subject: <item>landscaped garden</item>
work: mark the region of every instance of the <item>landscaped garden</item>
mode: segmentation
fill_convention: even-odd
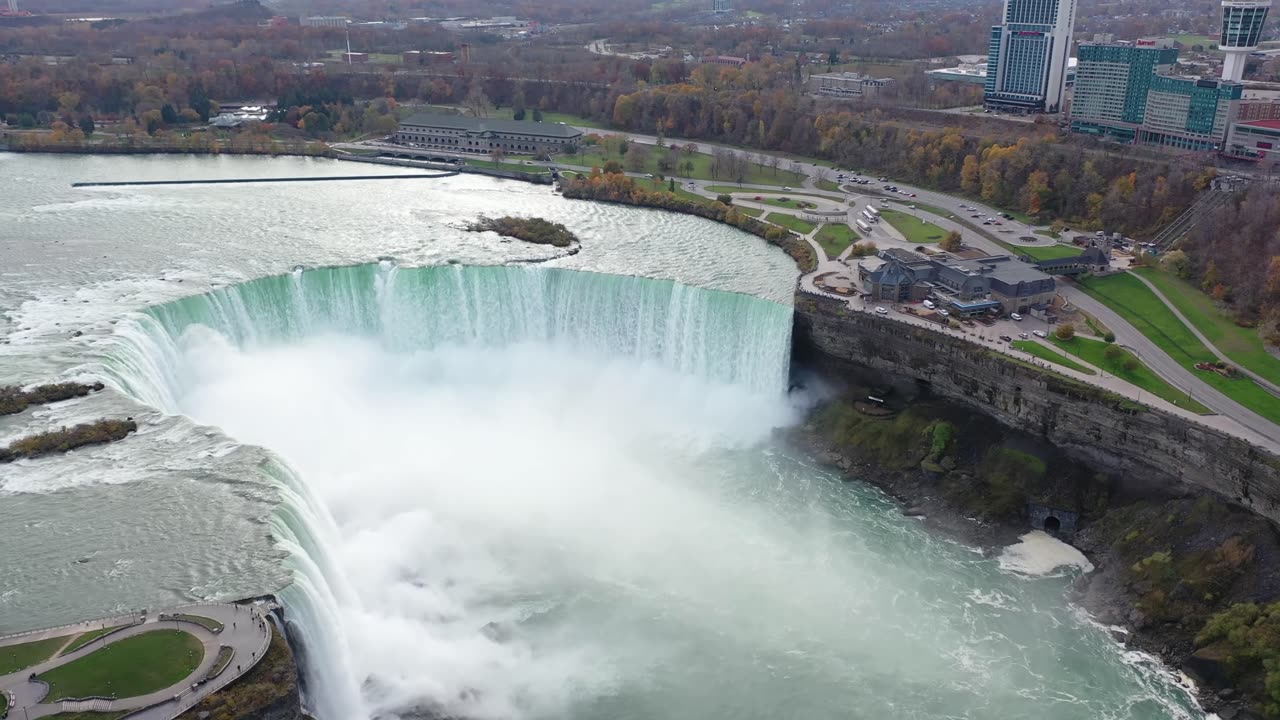
[[[764,217],[767,221],[781,226],[801,234],[807,234],[811,232],[816,228],[816,224],[801,219],[792,215],[778,212],[774,212]]]
[[[1013,348],[1022,351],[1049,362],[1089,375],[1096,375],[1096,371],[1073,360],[1040,343],[1028,340],[1016,340],[1011,344]]]
[[[41,640],[15,645],[0,647],[0,676],[22,670],[50,659],[67,640],[65,636]]]
[[[822,226],[815,238],[822,247],[830,259],[835,259],[849,246],[860,239],[858,234],[846,224],[840,223],[829,223]]]
[[[66,698],[107,697],[123,698],[144,695],[170,687],[182,681],[200,665],[204,655],[203,645],[195,636],[179,630],[155,630],[119,640],[76,660],[41,674],[38,678],[48,684],[50,690],[44,701],[51,702]]]
[[[1050,334],[1049,341],[1059,348],[1107,372],[1173,404],[1198,414],[1211,414],[1210,410],[1185,392],[1176,388],[1161,378],[1129,351],[1116,345],[1077,336],[1065,340]]]
[[[881,216],[901,233],[911,244],[926,244],[939,242],[947,233],[936,225],[901,211],[889,209],[881,209]]]

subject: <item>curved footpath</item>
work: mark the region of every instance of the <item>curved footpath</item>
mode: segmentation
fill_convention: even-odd
[[[270,624],[262,609],[254,605],[202,604],[175,608],[166,612],[196,615],[218,621],[224,625],[222,632],[215,633],[196,623],[170,619],[161,620],[158,615],[146,615],[144,621],[105,635],[70,653],[57,656],[31,667],[0,677],[0,692],[10,694],[10,716],[30,720],[63,712],[90,710],[98,712],[130,712],[128,720],[171,720],[203,699],[248,672],[265,654],[271,639]],[[110,700],[40,702],[48,692],[48,685],[30,678],[81,658],[125,638],[163,629],[179,629],[196,637],[204,646],[204,656],[198,667],[180,682],[168,688],[142,696]],[[59,652],[85,632],[137,621],[137,615],[85,622],[73,627],[69,635],[67,627],[0,638],[0,647],[21,644],[51,637],[67,637]],[[214,679],[194,689],[192,685],[201,679],[214,667],[221,646],[232,647],[233,655],[228,666]]]
[[[1280,387],[1232,360],[1206,337],[1201,332],[1155,285],[1138,273],[1131,273],[1135,278],[1148,287],[1159,300],[1220,360],[1230,364],[1265,390],[1274,395],[1280,396]]]

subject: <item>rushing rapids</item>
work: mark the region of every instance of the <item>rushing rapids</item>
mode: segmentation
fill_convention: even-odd
[[[117,609],[277,592],[304,653],[309,704],[322,720],[373,718],[826,718],[1199,718],[1202,714],[1166,671],[1144,656],[1127,652],[1063,598],[1073,567],[1047,569],[1038,539],[1001,560],[931,535],[878,492],[839,478],[773,439],[773,429],[798,422],[803,411],[785,394],[790,318],[785,302],[795,277],[786,257],[739,233],[682,216],[560,200],[537,188],[466,177],[361,192],[357,185],[137,189],[72,193],[66,180],[340,171],[322,160],[0,158],[9,170],[0,177],[0,247],[21,262],[0,287],[0,379],[101,379],[113,387],[88,398],[0,419],[0,438],[104,415],[137,417],[140,432],[115,445],[6,466],[0,477],[0,535],[7,539],[0,598],[0,632],[65,622]],[[539,259],[530,249],[450,228],[497,205],[563,222],[583,238],[583,253],[545,267],[467,267],[447,264]],[[404,264],[357,264],[386,253]],[[324,266],[277,274],[301,262]]]

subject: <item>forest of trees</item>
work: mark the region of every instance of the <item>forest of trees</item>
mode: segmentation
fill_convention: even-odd
[[[1280,344],[1280,197],[1274,193],[1274,188],[1258,186],[1245,193],[1235,193],[1227,204],[1215,210],[1190,233],[1181,250],[1169,253],[1164,262],[1167,268],[1195,284],[1234,311],[1238,323],[1247,326],[1257,325],[1263,337],[1273,344]]]

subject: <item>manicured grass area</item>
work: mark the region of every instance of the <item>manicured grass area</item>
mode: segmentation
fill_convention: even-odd
[[[738,178],[732,177],[721,169],[716,174],[712,172],[713,157],[702,152],[690,155],[680,152],[674,160],[674,165],[665,170],[661,169],[658,164],[660,159],[667,154],[667,149],[648,146],[649,154],[644,167],[636,170],[627,167],[628,172],[660,174],[671,177],[710,181],[714,180],[736,182]],[[776,170],[760,165],[750,165],[741,181],[746,184],[785,186],[799,186],[805,177],[781,168]],[[608,160],[615,160],[625,165],[625,156],[613,155],[607,157],[604,145],[582,146],[578,154],[562,154],[554,157],[559,164],[601,168]],[[688,160],[693,166],[691,171],[680,168]],[[745,191],[738,186],[728,192]]]
[[[1129,351],[1118,347],[1119,355],[1113,359],[1106,357],[1108,343],[1078,336],[1066,341],[1061,340],[1050,334],[1049,341],[1054,345],[1079,358],[1113,375],[1178,406],[1199,414],[1211,414],[1210,410],[1182,391],[1174,387],[1154,373]],[[1132,360],[1132,370],[1125,367],[1128,360]]]
[[[815,182],[819,189],[832,192],[840,192],[840,185],[834,181],[828,180],[819,180]]]
[[[1112,308],[1174,359],[1194,373],[1203,381],[1237,402],[1273,422],[1280,422],[1280,400],[1247,377],[1226,378],[1216,373],[1194,370],[1195,363],[1218,361],[1216,357],[1172,312],[1155,294],[1134,275],[1123,273],[1101,277],[1093,277],[1081,281],[1081,287],[1089,294]]]
[[[552,124],[562,122],[568,125],[601,129],[605,129],[608,127],[602,123],[580,116],[573,115],[566,113],[544,111],[542,114],[542,122]],[[526,120],[532,120],[532,111],[527,111],[526,116]],[[504,111],[509,111],[509,108],[504,108]]]
[[[904,235],[907,241],[914,244],[938,243],[946,234],[940,227],[898,210],[882,209],[881,213],[884,219]]]
[[[173,619],[197,624],[214,633],[220,632],[224,626],[221,622],[213,619],[197,615],[185,614],[177,614],[169,616]]]
[[[1196,45],[1201,45],[1205,50],[1209,50],[1211,45],[1216,46],[1220,39],[1203,35],[1191,34],[1178,34],[1170,36],[1172,39],[1182,44],[1185,48],[1189,49]]]
[[[1040,343],[1028,340],[1015,340],[1012,344],[1013,348],[1027,353],[1039,358],[1088,375],[1097,375],[1094,370],[1071,359]]]
[[[745,187],[734,185],[709,185],[704,188],[708,192],[732,194],[736,193],[766,196],[776,195],[780,196],[824,199],[837,202],[843,202],[843,198],[812,193],[778,190],[780,189],[764,189]]]
[[[815,224],[791,215],[776,212],[768,214],[765,219],[770,222],[780,225],[800,234],[807,234],[811,232],[816,228]]]
[[[44,702],[50,702],[65,698],[77,698],[95,696],[133,697],[165,689],[183,680],[199,666],[204,654],[203,644],[191,634],[175,630],[156,630],[120,640],[77,660],[42,674],[39,678],[50,685],[50,692]]]
[[[828,223],[822,226],[815,238],[825,251],[829,258],[835,259],[849,246],[860,239],[858,233],[845,224]]]
[[[1083,249],[1075,246],[1055,244],[1054,245],[1042,247],[1033,247],[1015,246],[1017,253],[1027,255],[1037,260],[1046,260],[1070,257],[1074,257],[1082,254]]]
[[[737,207],[738,212],[757,218],[761,217],[764,211],[758,208],[753,208],[741,207]]]
[[[4,717],[8,709],[8,697],[7,693],[0,692],[0,717]]]
[[[1220,309],[1212,298],[1189,283],[1163,271],[1146,268],[1139,268],[1132,271],[1150,282],[1219,350],[1237,364],[1248,369],[1274,383],[1280,384],[1280,361],[1267,352],[1263,341],[1255,329],[1239,327]]]
[[[67,646],[59,655],[67,655],[87,645],[106,634],[125,626],[120,625],[87,632],[80,635]]]
[[[767,198],[760,201],[755,201],[768,205],[796,210],[815,209],[816,205],[810,201],[799,199],[792,199],[784,195],[784,199],[780,199]]]
[[[9,646],[0,647],[0,675],[16,672],[40,663],[52,657],[68,638],[64,636]]]

